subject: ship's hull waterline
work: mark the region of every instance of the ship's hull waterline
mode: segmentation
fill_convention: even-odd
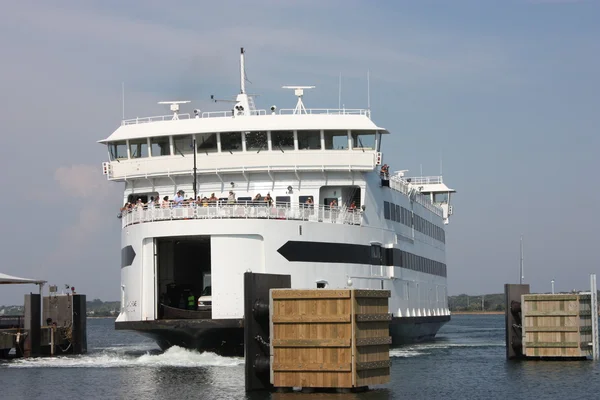
[[[133,330],[155,341],[162,350],[175,346],[202,352],[208,351],[224,356],[244,356],[244,331],[242,319],[199,319],[195,320],[182,319],[174,320],[116,322],[114,327],[118,330]],[[429,317],[415,317],[393,318],[390,324],[390,335],[392,339],[392,346],[396,346],[425,341],[432,340],[443,325],[450,320],[450,316],[431,316]]]

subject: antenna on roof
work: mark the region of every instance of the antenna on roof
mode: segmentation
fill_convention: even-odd
[[[304,93],[304,89],[312,89],[316,87],[314,86],[282,86],[282,88],[287,89],[294,89],[294,94],[298,97],[298,101],[293,113],[294,114],[301,114],[303,110],[306,115],[306,109],[302,101],[302,98]]]
[[[122,118],[124,121],[125,113],[125,95],[124,82],[122,82]]]
[[[367,73],[367,108],[368,116],[370,119],[371,114],[370,95],[370,70],[368,70]]]
[[[340,71],[339,80],[339,85],[338,102],[338,109],[341,109],[341,105],[342,87],[342,75]]]
[[[245,80],[244,53],[244,49],[242,46],[240,56],[240,78],[241,90],[241,94],[245,94]]]
[[[180,118],[178,117],[179,111],[179,105],[182,104],[190,103],[190,101],[160,101],[162,102],[158,102],[158,104],[168,104],[170,105],[170,109],[173,113],[173,120],[177,120]]]

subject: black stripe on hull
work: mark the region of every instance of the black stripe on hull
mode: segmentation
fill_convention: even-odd
[[[115,330],[133,330],[156,341],[162,350],[175,346],[201,351],[209,351],[226,356],[244,356],[244,331],[242,319],[225,319],[217,320],[208,319],[204,320],[166,320],[144,321],[131,321],[115,322]],[[390,324],[390,335],[392,339],[392,345],[398,345],[424,341],[433,339],[441,327],[450,320],[450,316],[430,316],[426,317],[394,317]]]
[[[383,248],[375,249],[369,245],[328,242],[294,241],[288,241],[277,250],[287,261],[294,262],[335,263],[378,265],[394,266],[443,277],[447,277],[446,264],[395,248]]]

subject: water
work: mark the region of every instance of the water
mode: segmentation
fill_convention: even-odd
[[[600,390],[600,364],[590,361],[560,362],[509,362],[505,360],[503,315],[460,316],[453,316],[452,321],[444,326],[434,342],[392,349],[392,380],[390,384],[363,394],[271,394],[260,393],[247,396],[244,392],[244,359],[222,357],[208,353],[201,354],[176,347],[162,353],[153,342],[134,333],[114,331],[114,319],[88,319],[88,355],[0,362],[0,399],[178,399],[282,399],[457,399],[563,399],[598,398]]]

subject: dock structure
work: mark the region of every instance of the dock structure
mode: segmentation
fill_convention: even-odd
[[[42,296],[42,289],[46,281],[21,278],[0,274],[0,284],[39,284],[39,294],[26,294],[24,301],[24,315],[14,316],[5,316],[0,318],[0,358],[51,356],[65,354],[81,354],[87,352],[86,318],[86,296],[73,293],[58,295]]]
[[[505,285],[506,305],[506,342],[508,359],[520,358],[525,359],[585,359],[589,358],[598,359],[598,313],[596,283],[596,278],[594,274],[590,278],[591,288],[590,292],[549,294],[529,294],[529,285]]]
[[[245,373],[246,391],[267,390],[289,391],[300,388],[304,391],[325,390],[335,390],[344,392],[366,390],[369,386],[389,383],[391,365],[389,350],[392,341],[389,330],[390,318],[388,300],[391,294],[389,290],[333,289],[290,289],[291,281],[289,276],[246,272],[244,279],[245,315],[244,319]]]
[[[275,388],[289,388],[298,387],[316,389],[328,388],[341,389],[362,389],[372,385],[389,383],[391,362],[389,355],[389,348],[391,341],[389,334],[389,323],[391,319],[388,309],[389,290],[368,290],[346,289],[333,290],[321,289],[300,290],[286,289],[272,289],[271,294],[270,320],[271,328],[271,382]]]

